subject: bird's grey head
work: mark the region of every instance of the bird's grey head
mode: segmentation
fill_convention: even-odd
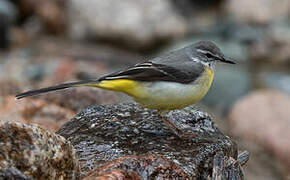
[[[191,56],[190,56],[192,60],[199,61],[204,64],[213,68],[216,62],[222,62],[232,64],[236,64],[231,59],[225,56],[217,46],[213,42],[209,41],[201,41],[191,45],[190,48],[191,52]]]

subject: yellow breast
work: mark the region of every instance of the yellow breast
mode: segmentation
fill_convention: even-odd
[[[211,86],[213,80],[214,74],[213,70],[210,68],[206,66],[205,69],[205,71],[200,78],[195,81],[197,82],[193,84],[193,90],[194,88],[192,95],[193,100],[194,98],[195,103],[201,100],[207,93]]]

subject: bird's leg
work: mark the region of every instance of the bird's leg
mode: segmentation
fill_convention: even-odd
[[[169,111],[158,111],[158,118],[162,120],[169,129],[174,132],[174,134],[178,136],[179,138],[183,139],[187,138],[186,139],[193,137],[196,137],[196,134],[194,133],[184,133],[183,130],[176,126],[177,125],[167,119],[165,116],[165,114]]]

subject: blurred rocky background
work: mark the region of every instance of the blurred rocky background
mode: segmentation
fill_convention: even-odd
[[[145,60],[172,49],[178,48],[200,40],[211,40],[218,44],[224,53],[236,60],[237,65],[218,65],[213,85],[208,94],[199,105],[212,114],[218,125],[226,134],[235,138],[240,149],[250,150],[251,157],[245,169],[246,179],[285,179],[290,178],[290,75],[290,0],[284,0],[165,0],[56,0],[0,0],[0,121],[15,121],[29,123],[35,123],[53,132],[87,106],[128,101],[126,97],[118,93],[89,88],[80,88],[39,96],[18,101],[14,101],[14,95],[23,91],[64,82],[95,77],[108,73]]]

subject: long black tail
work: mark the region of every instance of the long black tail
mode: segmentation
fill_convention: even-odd
[[[54,86],[43,88],[37,90],[33,90],[29,91],[16,95],[16,98],[19,99],[26,97],[33,96],[40,94],[45,93],[52,91],[60,90],[69,88],[73,87],[82,86],[91,85],[100,81],[95,79],[93,80],[86,80],[75,82],[70,83],[66,83]]]

